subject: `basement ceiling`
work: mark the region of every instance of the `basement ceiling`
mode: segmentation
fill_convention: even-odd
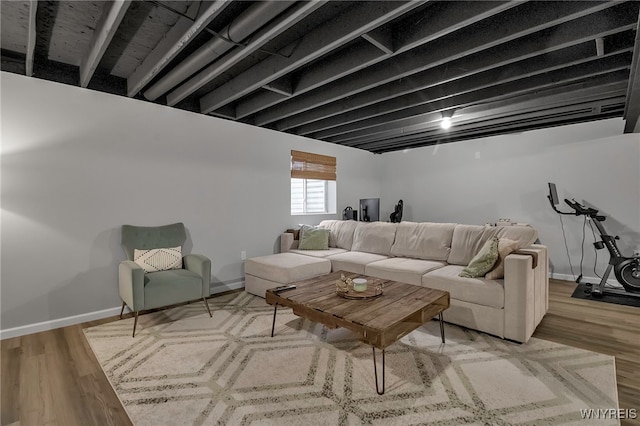
[[[56,1],[0,1],[2,70],[130,97],[378,153],[614,117],[624,117],[626,133],[640,132],[640,44],[638,33],[640,2],[632,1],[234,1]],[[451,129],[441,129],[442,117],[451,117]]]

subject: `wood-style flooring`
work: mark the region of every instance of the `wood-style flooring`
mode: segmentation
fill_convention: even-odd
[[[44,332],[2,340],[1,345],[1,425],[131,425],[130,421],[115,393],[108,382],[82,333],[83,328],[117,320],[118,316]],[[576,284],[564,281],[550,280],[550,309],[534,335],[536,337],[615,356],[620,408],[636,408],[640,414],[640,308],[624,306],[570,298]],[[623,425],[640,425],[640,420],[622,420]]]

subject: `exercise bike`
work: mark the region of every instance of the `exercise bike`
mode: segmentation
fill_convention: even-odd
[[[573,200],[564,199],[565,203],[575,211],[573,212],[565,212],[559,211],[556,207],[559,203],[555,184],[549,183],[549,193],[548,198],[554,211],[562,215],[574,215],[578,216],[583,215],[591,219],[600,233],[601,241],[593,242],[597,251],[606,247],[610,255],[610,260],[600,283],[591,285],[591,295],[597,298],[602,297],[604,293],[611,294],[640,297],[640,256],[628,257],[623,257],[615,241],[620,237],[608,235],[605,230],[602,224],[605,220],[606,216],[598,215],[598,210],[583,205]],[[625,291],[610,289],[605,289],[605,285],[612,269],[618,282],[622,285]]]

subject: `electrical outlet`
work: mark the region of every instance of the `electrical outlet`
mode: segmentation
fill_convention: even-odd
[[[246,260],[246,251],[241,251],[240,256],[241,260]]]

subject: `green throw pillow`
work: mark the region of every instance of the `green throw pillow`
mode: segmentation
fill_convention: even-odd
[[[498,237],[493,237],[488,240],[465,268],[459,274],[460,277],[472,278],[483,277],[491,270],[499,258],[498,245],[499,240]]]
[[[301,228],[299,244],[298,248],[301,250],[328,250],[329,229],[308,226],[304,226]]]

